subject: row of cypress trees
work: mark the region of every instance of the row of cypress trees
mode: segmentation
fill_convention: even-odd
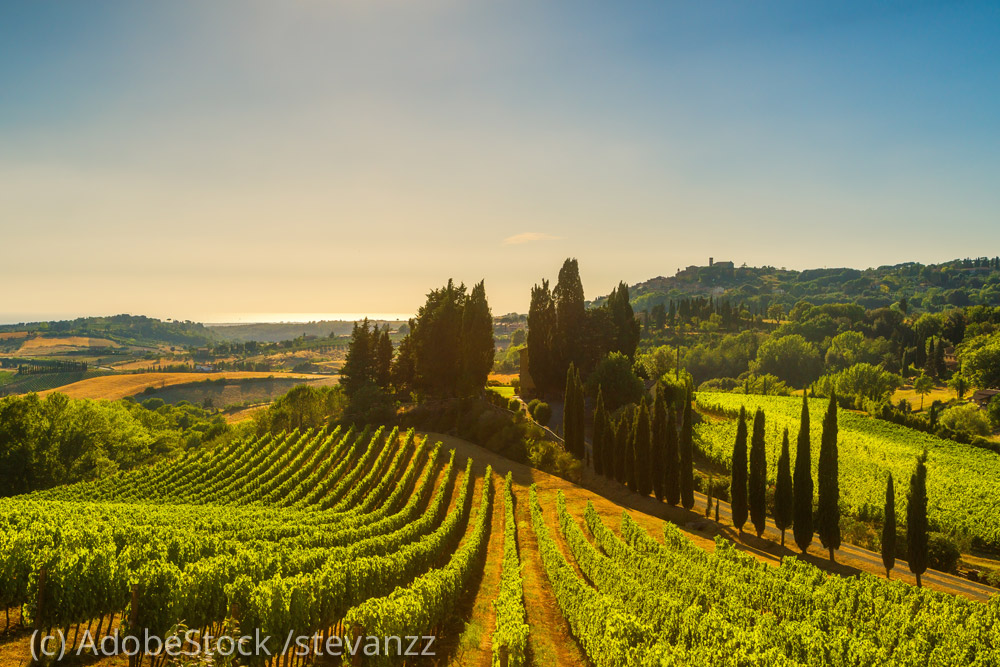
[[[784,430],[776,477],[773,514],[774,523],[781,532],[781,543],[784,547],[786,529],[792,528],[796,544],[805,554],[816,532],[832,560],[841,543],[840,529],[837,400],[832,395],[823,422],[818,468],[818,497],[814,515],[809,415],[807,399],[804,395],[794,476],[790,470],[788,429]],[[766,524],[766,480],[765,415],[759,408],[755,414],[748,458],[747,445],[747,414],[741,407],[732,457],[731,510],[734,525],[741,532],[749,516],[759,538],[763,534]],[[923,453],[911,478],[907,508],[906,550],[909,568],[921,587],[921,576],[927,569],[927,535],[926,452]],[[896,544],[896,522],[894,482],[891,473],[887,481],[882,543],[882,555],[887,577],[895,564]]]
[[[818,500],[814,523],[813,506],[813,481],[811,467],[810,420],[807,398],[804,394],[794,474],[790,466],[788,430],[784,430],[776,477],[773,516],[775,525],[781,532],[781,543],[784,547],[786,529],[792,528],[796,544],[805,554],[817,532],[824,547],[829,550],[830,561],[834,560],[834,552],[841,544],[840,530],[837,408],[836,397],[832,396],[824,418],[818,467]],[[766,503],[767,471],[765,439],[765,414],[759,407],[754,416],[748,458],[747,441],[747,413],[741,407],[732,454],[731,502],[733,524],[741,533],[749,517],[759,538],[766,528],[767,507]]]
[[[617,481],[641,495],[654,495],[658,500],[691,509],[694,505],[693,432],[690,389],[687,394],[679,423],[676,413],[668,404],[664,390],[658,385],[651,409],[645,396],[636,408],[623,410],[616,416],[607,412],[602,391],[599,387],[594,413],[593,452],[592,464],[596,473]]]

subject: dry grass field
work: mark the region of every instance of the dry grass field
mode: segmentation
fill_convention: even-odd
[[[139,394],[148,387],[160,388],[198,382],[206,380],[261,378],[273,377],[277,379],[306,379],[317,380],[330,376],[308,374],[258,372],[232,371],[234,372],[194,373],[150,373],[119,375],[113,375],[91,378],[53,389],[41,392],[42,396],[55,392],[63,393],[72,398],[82,398],[115,400]]]
[[[42,337],[36,337],[26,340],[19,349],[19,353],[53,352],[68,349],[111,347],[122,347],[117,343],[108,339],[79,336],[69,336],[56,338]]]
[[[6,332],[0,333],[0,340],[6,340],[24,338],[28,336],[28,331],[14,331],[12,332]]]
[[[936,400],[947,402],[958,398],[956,392],[944,385],[936,385],[932,391],[923,397],[923,404],[925,408],[929,406]],[[914,391],[912,384],[906,384],[901,388],[896,390],[891,399],[893,403],[897,403],[903,399],[907,400],[911,405],[915,411],[919,411],[921,404],[921,396]]]

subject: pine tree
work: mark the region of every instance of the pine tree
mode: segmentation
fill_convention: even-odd
[[[681,500],[683,508],[689,510],[694,507],[693,424],[692,405],[693,398],[690,388],[686,395],[681,432],[680,445],[680,478]]]
[[[774,521],[776,526],[781,532],[781,546],[784,547],[785,531],[792,525],[794,505],[792,481],[790,467],[789,440],[787,427],[783,433],[782,446],[778,461],[774,503]]]
[[[896,526],[895,499],[893,478],[890,472],[887,483],[881,549],[883,563],[886,570],[887,579],[895,563],[896,543]]]
[[[749,460],[748,495],[750,517],[759,538],[766,528],[766,491],[767,473],[765,435],[765,419],[764,412],[758,408],[754,418]]]
[[[662,501],[664,497],[665,481],[664,463],[666,444],[667,412],[667,405],[663,388],[658,383],[653,406],[650,460],[650,469],[653,493],[658,501]]]
[[[748,515],[748,484],[747,435],[746,410],[741,406],[732,455],[731,486],[731,509],[733,524],[739,531],[741,535]]]
[[[841,545],[839,498],[838,431],[836,395],[832,392],[822,428],[821,445],[818,464],[818,501],[816,517],[816,530],[824,547],[828,549],[830,560],[834,561],[834,552]]]
[[[636,481],[636,490],[642,496],[648,496],[652,490],[651,459],[650,455],[651,445],[651,431],[650,416],[646,400],[644,396],[636,413],[633,440],[634,470]]]
[[[926,450],[918,460],[915,472],[911,475],[907,508],[907,554],[909,569],[915,575],[917,586],[921,587],[921,576],[927,569],[928,535],[926,480],[926,461],[927,455]]]
[[[666,502],[671,505],[676,506],[680,501],[680,474],[679,443],[675,412],[672,406],[667,407],[667,419],[664,454],[664,494]]]
[[[813,539],[813,483],[811,465],[811,454],[809,412],[807,399],[804,391],[800,428],[797,445],[797,452],[794,470],[794,484],[793,488],[794,504],[793,535],[797,545],[804,555]]]
[[[341,382],[347,395],[351,395],[363,386],[376,380],[377,366],[376,356],[377,346],[377,325],[374,332],[370,329],[370,321],[366,318],[360,322],[354,322],[345,362],[341,370]]]
[[[605,411],[602,392],[599,385],[594,413],[593,424],[592,451],[592,460],[595,473],[599,475],[605,474],[603,465],[604,461],[603,447],[605,440],[605,433],[607,417]]]

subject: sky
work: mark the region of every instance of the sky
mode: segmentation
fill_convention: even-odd
[[[555,277],[564,258],[577,257],[588,299],[604,295],[621,280],[633,283],[714,259],[781,267],[868,266],[1000,254],[1000,4],[985,2],[463,2],[439,0],[89,2],[0,2],[0,321],[127,313],[205,321],[244,321],[296,313],[414,313],[428,291],[452,278],[470,285],[484,278],[493,313],[527,312],[531,284]]]

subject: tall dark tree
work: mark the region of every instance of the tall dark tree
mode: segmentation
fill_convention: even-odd
[[[743,527],[748,517],[748,471],[747,448],[747,428],[745,408],[741,406],[733,448],[731,469],[731,511],[733,523],[742,536]]]
[[[560,369],[566,369],[571,362],[578,362],[582,360],[579,336],[584,324],[585,312],[585,304],[584,291],[580,277],[578,263],[575,258],[567,258],[560,270],[557,282],[552,293],[555,302],[557,350]]]
[[[612,481],[616,479],[615,465],[616,463],[615,456],[616,450],[617,434],[614,421],[609,413],[605,411],[605,420],[604,439],[601,450],[602,451],[604,476]]]
[[[664,495],[667,503],[676,506],[680,501],[681,492],[680,481],[680,465],[679,442],[676,413],[673,407],[668,405],[666,435],[664,454]]]
[[[650,314],[650,325],[652,329],[658,331],[665,328],[667,319],[666,308],[662,302],[653,307]]]
[[[636,318],[630,302],[629,291],[626,283],[620,282],[607,298],[606,305],[614,326],[614,334],[611,350],[620,352],[633,359],[641,335],[639,322]]]
[[[893,477],[890,472],[887,482],[885,502],[884,519],[882,533],[882,542],[881,547],[883,564],[888,578],[895,564],[896,556],[896,525],[895,498]]]
[[[792,525],[793,517],[794,503],[792,479],[790,467],[789,439],[787,427],[783,433],[782,448],[778,459],[774,503],[774,521],[776,526],[781,532],[781,546],[784,547],[785,531]]]
[[[658,501],[662,501],[664,497],[666,476],[664,466],[666,445],[667,413],[668,409],[664,391],[661,385],[657,385],[652,414],[652,420],[650,464],[653,492]]]
[[[575,447],[579,458],[589,464],[589,458],[588,451],[586,447],[586,437],[585,433],[586,423],[586,417],[585,390],[579,374],[579,369],[574,369],[574,380],[575,384],[574,395],[574,399],[575,403],[573,413],[574,418],[576,422],[574,428],[576,439]]]
[[[834,552],[841,545],[839,498],[838,429],[837,405],[836,397],[832,392],[827,411],[824,416],[818,465],[818,499],[816,517],[816,530],[824,547],[828,549],[830,560],[834,561]]]
[[[940,378],[944,378],[947,372],[947,367],[945,357],[945,346],[943,341],[939,338],[935,349],[934,364],[935,373]]]
[[[681,502],[683,507],[688,510],[694,508],[694,472],[693,457],[694,453],[693,438],[693,424],[692,405],[693,397],[689,388],[685,401],[680,439],[680,480]]]
[[[376,353],[376,367],[375,382],[383,389],[388,389],[392,382],[392,374],[393,348],[391,340],[389,336],[388,325],[379,334]]]
[[[484,281],[475,285],[465,300],[462,318],[461,345],[462,393],[469,395],[481,391],[485,386],[494,362],[495,344],[493,333],[493,321],[486,295]]]
[[[759,538],[766,528],[766,494],[767,472],[765,436],[765,416],[763,411],[758,407],[754,418],[749,460],[748,496],[750,517]]]
[[[618,420],[618,426],[616,431],[615,452],[615,467],[616,473],[615,477],[618,482],[623,485],[627,484],[628,477],[627,464],[629,443],[631,436],[631,424],[624,413]]]
[[[578,439],[577,428],[578,421],[575,413],[578,405],[576,393],[578,388],[575,366],[571,363],[566,372],[566,381],[564,394],[563,415],[563,434],[566,450],[578,458],[582,458],[582,454],[579,450],[577,443]]]
[[[360,322],[354,322],[345,362],[341,370],[341,384],[347,394],[351,395],[363,386],[376,382],[378,366],[377,359],[378,337],[378,328],[366,318]]]
[[[593,419],[592,452],[592,457],[593,467],[596,474],[601,475],[605,474],[603,465],[604,461],[603,449],[605,442],[605,432],[607,425],[607,417],[604,406],[602,392],[599,386],[598,390]]]
[[[916,468],[910,480],[907,508],[907,554],[909,569],[915,575],[917,586],[921,587],[921,575],[926,571],[928,556],[928,530],[926,480],[926,463],[927,455],[926,450],[918,460]]]
[[[556,311],[548,280],[543,280],[541,285],[535,285],[532,289],[527,324],[528,330],[526,339],[529,373],[537,388],[542,395],[555,393],[558,389],[562,373],[557,355]]]
[[[813,535],[813,482],[811,466],[811,442],[809,413],[806,392],[803,392],[803,402],[793,479],[794,509],[793,534],[796,544],[802,552],[806,553],[812,541]]]
[[[413,339],[417,388],[433,396],[454,396],[462,390],[455,378],[461,378],[462,366],[462,350],[461,339],[463,315],[466,297],[465,285],[456,286],[450,278],[446,286],[429,292],[425,305],[420,308],[410,335]]]
[[[631,415],[632,419],[631,427],[627,428],[628,436],[625,443],[625,483],[628,489],[634,492],[638,490],[637,482],[636,459],[636,424],[635,415]],[[623,422],[627,420],[623,419]]]
[[[636,482],[636,491],[643,496],[648,496],[652,490],[651,459],[650,453],[651,447],[651,422],[647,403],[645,396],[640,403],[639,408],[636,412],[633,439],[634,471]]]
[[[410,318],[408,332],[399,343],[398,350],[391,371],[392,383],[398,391],[405,392],[411,391],[415,388],[416,378],[416,365],[414,341],[412,332],[415,327],[415,320]]]

